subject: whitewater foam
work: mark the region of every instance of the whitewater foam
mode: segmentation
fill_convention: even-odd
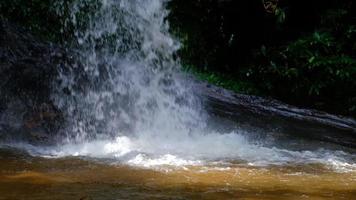
[[[175,167],[198,166],[225,166],[228,168],[233,165],[238,164],[261,167],[288,165],[313,164],[321,164],[332,170],[342,173],[356,171],[355,156],[351,154],[340,151],[333,151],[320,149],[316,151],[294,151],[272,147],[268,147],[248,141],[243,134],[236,133],[224,134],[215,133],[215,134],[200,135],[200,137],[170,138],[157,138],[153,137],[131,138],[124,136],[117,137],[116,140],[98,140],[89,142],[73,144],[68,144],[56,147],[37,147],[26,144],[17,144],[12,146],[25,149],[34,156],[40,156],[48,158],[75,157],[83,157],[106,160],[113,164],[121,164],[139,167],[156,169],[154,168],[164,169],[164,166]]]

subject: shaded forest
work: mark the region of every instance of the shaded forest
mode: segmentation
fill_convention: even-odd
[[[183,43],[183,47],[180,53],[187,68],[202,78],[217,84],[243,93],[254,94],[275,98],[298,106],[323,110],[335,113],[355,116],[356,112],[356,25],[355,2],[348,0],[267,0],[237,1],[229,0],[181,1],[177,0],[171,2],[171,20],[173,30]]]
[[[171,0],[168,5],[171,11],[169,18],[172,33],[182,42],[182,47],[179,53],[185,69],[195,74],[199,77],[218,85],[238,92],[275,98],[297,106],[318,109],[338,114],[356,116],[356,25],[355,2],[348,0],[250,0],[246,1],[226,0]],[[44,0],[3,0],[0,4],[0,20],[7,20],[28,28],[40,38],[56,43],[63,43],[72,30],[62,30],[64,20],[52,9],[56,1]],[[88,11],[95,8],[97,0],[92,0],[93,4],[88,5]],[[66,0],[68,4],[72,1]]]

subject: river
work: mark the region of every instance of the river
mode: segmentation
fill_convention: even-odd
[[[112,164],[107,160],[103,160],[74,157],[51,159],[30,156],[24,152],[8,150],[1,150],[0,157],[1,164],[0,171],[0,199],[77,199],[166,199],[274,199],[278,200],[293,199],[354,199],[356,195],[356,171],[347,171],[339,172],[320,164],[309,164],[257,167],[236,163],[216,163],[207,165],[189,166],[176,166],[168,165],[152,168],[132,166],[120,164]]]

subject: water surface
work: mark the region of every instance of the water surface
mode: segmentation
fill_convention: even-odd
[[[175,166],[161,165],[153,168],[141,167],[124,164],[113,164],[104,160],[95,160],[90,158],[78,157],[50,158],[33,157],[19,150],[9,149],[2,149],[0,155],[0,199],[110,199],[278,199],[356,199],[356,171],[337,171],[321,164],[310,164],[256,167],[237,162],[192,166]]]

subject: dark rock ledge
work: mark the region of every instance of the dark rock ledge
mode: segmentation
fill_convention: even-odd
[[[257,127],[267,131],[270,131],[318,140],[342,145],[354,148],[356,147],[356,120],[348,117],[338,116],[315,110],[301,109],[281,102],[276,100],[254,96],[239,94],[202,82],[197,81],[194,87],[205,100],[206,107],[210,113],[220,117],[229,119],[244,126]]]

